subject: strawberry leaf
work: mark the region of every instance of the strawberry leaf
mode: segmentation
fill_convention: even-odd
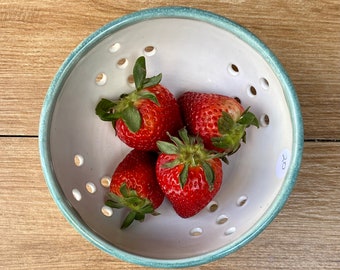
[[[141,204],[141,200],[138,196],[135,191],[134,192],[130,192],[129,197],[125,197],[125,202],[130,205],[134,207],[136,207]]]
[[[181,172],[179,176],[179,182],[182,190],[185,185],[187,181],[189,168],[189,164],[187,163],[185,163]]]
[[[119,100],[115,101],[111,101],[107,99],[102,99],[97,105],[95,110],[100,119],[104,121],[111,121],[114,128],[117,120],[121,118],[125,123],[129,129],[131,131],[135,133],[140,129],[142,122],[141,114],[139,112],[134,106],[139,99],[146,99],[150,100],[156,104],[159,105],[157,97],[154,93],[143,89],[159,84],[162,78],[162,74],[161,73],[157,75],[150,78],[146,78],[146,67],[145,58],[146,57],[142,56],[137,59],[133,68],[133,74],[136,90],[128,94],[125,93],[120,96]]]
[[[184,145],[183,141],[181,141],[178,137],[172,136],[168,131],[167,134],[170,139],[175,145],[176,147],[177,145],[177,150],[178,152],[178,148],[183,147]]]
[[[146,70],[145,57],[141,56],[136,61],[133,70],[133,74],[135,85],[137,90],[139,90],[143,89],[143,85],[146,77]]]
[[[233,127],[235,123],[234,121],[229,114],[223,111],[222,110],[222,115],[218,120],[218,129],[221,134],[225,134],[229,132]]]
[[[243,133],[242,137],[240,137],[241,132],[236,132],[232,134],[227,134],[220,137],[215,137],[211,138],[212,144],[216,147],[226,150],[225,153],[229,156],[237,152],[241,146],[240,140],[244,140],[244,130]],[[221,160],[225,162],[228,164],[228,161],[224,159]]]
[[[142,206],[141,209],[143,213],[152,213],[154,210],[152,206],[153,205],[147,204],[146,204]]]
[[[226,135],[219,137],[215,137],[211,138],[212,144],[216,147],[223,149],[229,149],[234,147],[235,141],[232,137],[228,135]]]
[[[109,198],[112,198],[107,200],[106,199],[105,205],[110,207],[113,208],[119,209],[125,207],[119,202],[120,200],[117,195],[113,194],[114,193],[109,193]]]
[[[142,222],[143,222],[145,218],[145,214],[143,214],[136,212],[135,218],[134,219],[139,221]]]
[[[213,159],[220,158],[227,162],[226,157],[227,153],[220,153],[213,151],[207,150],[204,146],[202,138],[198,136],[189,136],[187,131],[185,127],[178,131],[180,138],[173,137],[168,133],[169,137],[173,143],[161,141],[157,141],[157,146],[162,153],[170,155],[173,155],[171,161],[167,162],[162,165],[163,168],[173,168],[179,165],[182,165],[182,168],[179,174],[179,178],[178,180],[181,188],[183,188],[187,182],[189,172],[190,168],[200,166],[204,173],[205,177],[211,191],[213,188],[215,179],[215,175],[214,171],[209,162]]]
[[[108,193],[108,199],[104,204],[110,207],[119,209],[125,207],[127,207],[130,211],[124,220],[121,226],[121,230],[127,228],[134,220],[143,221],[146,214],[159,215],[159,213],[155,212],[152,202],[148,198],[141,197],[137,194],[136,190],[130,189],[127,186],[124,182],[120,187],[120,194],[118,195],[112,192]]]
[[[127,198],[128,196],[129,198],[129,194],[128,189],[125,183],[123,183],[120,187],[120,192],[122,195],[122,196]]]
[[[206,180],[209,185],[209,189],[212,190],[214,186],[215,175],[213,170],[211,166],[208,162],[204,161],[202,162],[202,166],[205,176]]]
[[[125,229],[130,226],[135,219],[136,215],[136,212],[132,211],[131,210],[124,220],[121,226],[121,229]]]
[[[157,146],[160,151],[165,154],[177,154],[178,152],[178,147],[175,145],[171,143],[163,141],[157,141]]]
[[[142,56],[136,60],[133,70],[133,75],[135,84],[137,91],[149,87],[159,84],[162,78],[162,74],[161,73],[155,76],[148,78],[146,78],[146,67],[145,58],[146,57]]]
[[[112,112],[116,105],[116,103],[110,100],[102,98],[100,101],[97,105],[95,109],[96,115],[100,117],[101,120],[106,121],[114,121],[119,118],[117,113]]]
[[[155,103],[155,104],[159,105],[158,99],[157,99],[156,95],[151,92],[147,91],[140,91],[142,92],[138,92],[140,93],[138,94],[140,98],[144,99],[148,99]]]
[[[143,87],[141,88],[145,88],[153,86],[159,84],[162,78],[162,74],[161,73],[157,75],[149,78],[145,78],[143,82]]]
[[[182,162],[178,159],[177,158],[173,160],[165,163],[161,166],[164,168],[174,168],[176,166],[180,165]]]
[[[250,107],[248,107],[243,113],[240,118],[237,122],[237,123],[245,126],[248,127],[252,125],[257,126],[255,127],[259,128],[259,124],[258,120],[255,115],[251,112],[249,110]]]
[[[140,128],[142,123],[142,119],[140,113],[137,108],[132,105],[131,105],[121,112],[121,117],[131,132],[137,132]]]
[[[249,112],[249,106],[242,114],[240,118],[235,122],[228,113],[222,111],[222,116],[218,120],[218,129],[221,136],[219,137],[215,137],[211,138],[211,141],[214,146],[225,150],[225,153],[229,155],[233,154],[238,151],[241,145],[240,142],[246,142],[246,128],[252,125],[259,127],[259,123],[256,117],[253,113]]]
[[[194,140],[192,141],[191,142],[186,128],[183,128],[178,131],[179,136],[184,143],[185,144],[190,145],[188,144],[193,144],[195,139],[194,137],[190,137]]]

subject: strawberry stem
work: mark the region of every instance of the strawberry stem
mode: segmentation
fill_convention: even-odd
[[[246,142],[246,128],[250,127],[251,125],[255,126],[259,129],[259,124],[258,120],[254,114],[250,112],[248,107],[242,114],[238,120],[234,121],[230,115],[226,112],[222,111],[222,116],[218,120],[218,130],[221,135],[220,137],[215,137],[211,138],[212,144],[216,147],[226,150],[226,154],[231,155],[238,151],[241,145],[241,141]]]
[[[115,123],[118,119],[122,119],[127,126],[131,132],[137,132],[141,128],[142,122],[142,117],[136,105],[137,101],[142,100],[149,100],[160,106],[156,95],[145,88],[154,86],[160,83],[162,77],[161,73],[155,76],[146,79],[146,70],[145,57],[141,55],[136,61],[133,70],[133,75],[135,83],[136,89],[128,94],[123,93],[117,101],[113,101],[106,99],[101,99],[97,105],[95,110],[100,119],[104,121],[111,121],[114,127]]]
[[[121,229],[124,229],[130,226],[135,219],[141,222],[144,221],[146,214],[159,215],[155,210],[152,203],[149,199],[139,196],[136,191],[127,187],[125,182],[120,187],[121,196],[111,192],[108,195],[108,199],[104,204],[112,208],[120,209],[125,207],[130,210],[128,214],[125,218],[121,225]]]
[[[172,168],[183,164],[183,168],[179,175],[179,183],[182,189],[184,187],[187,181],[189,169],[193,167],[201,166],[204,172],[205,176],[210,188],[213,188],[215,177],[214,172],[209,163],[209,160],[216,158],[221,158],[222,160],[226,160],[224,153],[219,153],[205,149],[202,139],[198,136],[194,137],[188,135],[186,128],[182,128],[178,133],[179,133],[180,138],[172,136],[168,133],[169,137],[173,143],[162,141],[158,141],[157,145],[159,149],[162,153],[172,155],[176,155],[175,159],[164,164],[163,166],[166,168]]]

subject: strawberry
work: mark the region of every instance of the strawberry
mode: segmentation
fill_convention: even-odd
[[[187,218],[193,216],[202,210],[212,199],[216,194],[220,188],[222,180],[222,164],[220,158],[223,154],[206,150],[200,138],[198,137],[192,137],[188,135],[187,130],[184,128],[179,131],[180,139],[169,135],[173,143],[163,141],[159,141],[157,144],[161,152],[157,160],[156,167],[156,173],[158,182],[165,195],[172,205],[177,214],[183,218]]]
[[[190,133],[200,136],[203,140],[205,147],[209,149],[219,151],[230,155],[236,152],[241,147],[241,141],[246,142],[246,128],[252,125],[259,127],[259,123],[255,115],[249,111],[249,107],[245,110],[240,103],[233,98],[222,95],[209,93],[185,92],[178,100],[183,116],[185,122]]]
[[[145,58],[142,56],[137,59],[133,69],[133,75],[136,89],[130,93],[121,95],[119,100],[113,100],[103,99],[96,105],[96,113],[103,121],[111,121],[118,137],[129,146],[141,150],[157,150],[156,142],[159,140],[164,140],[168,139],[166,132],[170,132],[170,134],[176,134],[177,130],[183,126],[179,108],[176,100],[172,93],[166,88],[159,84],[162,77],[162,73],[150,78],[146,78],[146,73]]]
[[[130,211],[123,222],[120,228],[124,229],[128,227],[134,220],[143,221],[146,214],[158,215],[158,213],[154,210],[159,207],[163,201],[164,195],[160,188],[156,179],[155,168],[157,157],[156,153],[133,149],[119,164],[113,174],[108,195],[108,200],[104,203],[108,206],[114,208],[120,208],[127,207]]]

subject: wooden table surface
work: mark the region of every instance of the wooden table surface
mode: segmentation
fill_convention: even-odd
[[[148,269],[116,259],[97,249],[79,235],[64,218],[49,194],[41,170],[38,149],[38,126],[40,112],[45,95],[51,81],[62,62],[79,43],[92,32],[108,22],[128,13],[151,7],[169,5],[189,6],[208,10],[232,19],[249,29],[267,44],[278,57],[288,72],[295,86],[300,102],[305,126],[305,145],[301,170],[295,187],[287,203],[281,212],[263,233],[236,253],[214,262],[191,269],[340,269],[340,66],[340,2],[336,0],[304,0],[270,1],[230,0],[208,1],[185,0],[179,1],[151,0],[123,1],[95,0],[71,1],[57,0],[2,0],[0,4],[0,175],[0,269]]]

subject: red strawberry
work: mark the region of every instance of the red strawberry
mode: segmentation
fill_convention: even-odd
[[[157,150],[156,142],[159,140],[164,140],[168,139],[166,132],[172,134],[176,134],[177,130],[183,126],[180,113],[179,107],[176,100],[171,92],[163,86],[159,84],[162,74],[150,78],[146,78],[145,57],[139,57],[136,62],[133,70],[133,74],[136,88],[132,93],[121,95],[120,99],[116,101],[112,101],[107,99],[103,99],[97,104],[96,113],[103,121],[112,121],[114,127],[117,135],[121,140],[129,146],[141,150]]]
[[[110,186],[110,191],[106,205],[115,208],[121,208],[126,207],[130,209],[129,213],[122,224],[121,228],[123,229],[127,227],[135,220],[143,221],[145,217],[145,214],[157,215],[158,213],[154,210],[159,207],[164,199],[164,195],[160,188],[156,179],[155,168],[157,157],[156,153],[133,149],[123,160],[117,167],[112,176],[112,180]]]
[[[188,129],[192,134],[199,135],[203,140],[205,147],[209,149],[224,152],[230,155],[234,153],[239,149],[241,141],[246,142],[246,128],[252,125],[259,127],[258,121],[255,115],[249,111],[248,107],[245,111],[240,103],[233,98],[217,94],[192,92],[186,92],[178,100],[184,119]]]
[[[186,218],[193,216],[203,209],[213,198],[220,188],[222,180],[222,164],[220,158],[222,154],[209,151],[205,149],[199,137],[189,137],[185,128],[179,131],[180,138],[169,136],[174,144],[168,142],[160,141],[157,144],[162,153],[159,155],[156,166],[156,172],[158,183],[168,199],[179,216]]]

